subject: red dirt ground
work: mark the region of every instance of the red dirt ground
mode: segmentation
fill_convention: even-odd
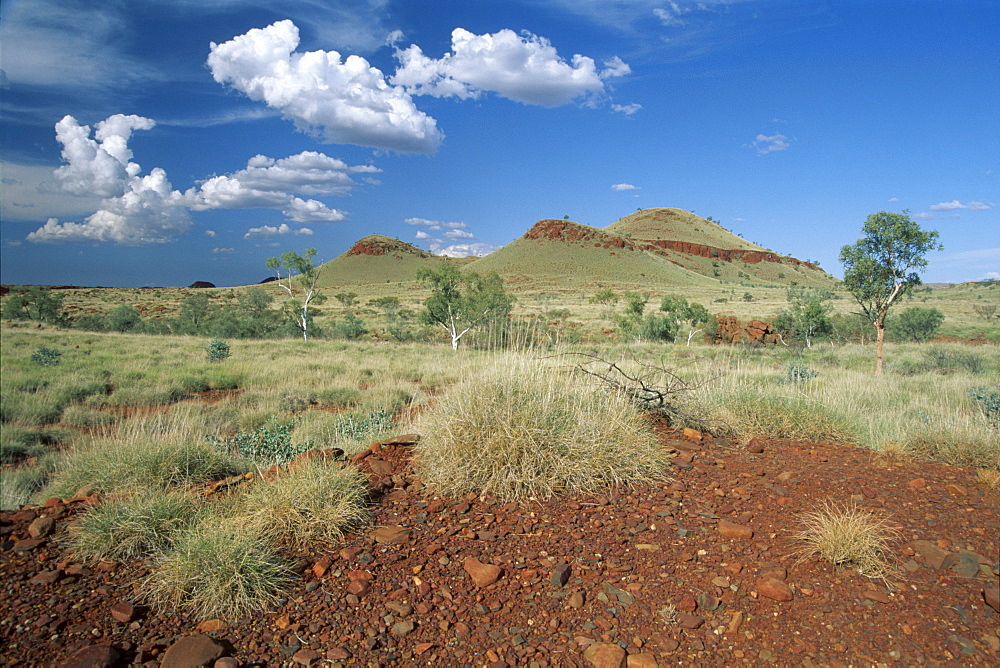
[[[58,665],[83,647],[109,644],[120,656],[116,665],[158,665],[177,639],[202,633],[219,641],[226,657],[214,665],[546,666],[761,665],[1000,665],[1000,614],[996,591],[1000,566],[1000,497],[969,469],[905,460],[887,460],[851,446],[770,440],[744,445],[721,440],[691,441],[663,430],[663,445],[676,451],[674,481],[637,489],[614,489],[601,496],[569,496],[531,504],[502,504],[474,497],[438,498],[410,473],[410,449],[402,445],[373,446],[360,463],[374,485],[375,517],[371,530],[294,557],[302,577],[281,606],[245,620],[211,621],[147,609],[134,602],[131,581],[146,572],[148,563],[85,565],[63,550],[60,539],[85,501],[0,515],[0,569],[7,592],[0,600],[0,633],[3,665]],[[827,500],[854,503],[887,516],[900,534],[892,544],[895,565],[886,580],[872,580],[852,570],[795,558],[798,517]],[[55,535],[32,542],[26,528],[42,514],[56,519]],[[485,565],[476,575],[500,575],[494,583],[478,586],[470,576],[471,558]],[[786,602],[769,598],[767,592],[790,595]]]

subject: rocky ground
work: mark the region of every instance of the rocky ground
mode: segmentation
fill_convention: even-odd
[[[612,490],[601,496],[573,496],[530,504],[501,504],[473,497],[440,498],[428,492],[410,472],[410,448],[399,443],[373,447],[359,458],[376,491],[373,529],[297,557],[301,579],[281,606],[244,620],[208,620],[158,612],[135,603],[131,582],[145,572],[146,564],[83,564],[62,549],[60,537],[89,500],[52,503],[0,516],[0,571],[6,591],[0,599],[0,659],[6,665],[216,665],[548,666],[761,665],[1000,665],[1000,615],[997,586],[1000,569],[1000,495],[969,469],[883,458],[850,446],[769,440],[746,443],[690,438],[663,430],[663,445],[676,451],[674,481],[650,487]],[[887,578],[874,580],[850,570],[796,557],[799,517],[827,500],[851,501],[886,515],[900,534],[892,543],[895,562]]]

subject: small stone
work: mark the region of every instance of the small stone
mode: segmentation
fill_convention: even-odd
[[[950,567],[949,558],[953,553],[927,540],[917,540],[911,544],[916,553],[921,556],[928,567],[934,569],[941,569]]]
[[[965,488],[959,485],[952,483],[945,485],[945,490],[954,496],[966,496],[967,492]]]
[[[685,595],[680,601],[677,605],[678,610],[685,612],[693,612],[697,607],[697,603],[694,597],[690,595]]]
[[[626,659],[626,666],[629,668],[655,668],[659,665],[654,654],[650,653],[629,654]]]
[[[288,629],[291,625],[291,621],[290,616],[286,614],[278,617],[274,622],[274,626],[279,629],[283,630]]]
[[[403,621],[395,623],[391,628],[389,633],[398,638],[403,638],[411,632],[413,631],[416,625],[411,621]]]
[[[764,578],[756,582],[756,586],[757,592],[761,595],[779,602],[791,601],[794,597],[790,587],[783,581],[772,578]]]
[[[956,562],[949,567],[951,571],[962,577],[969,578],[974,578],[978,576],[980,572],[979,563],[978,559],[973,555],[965,552],[961,552],[955,555]]]
[[[299,650],[292,655],[292,661],[298,665],[309,666],[317,662],[322,658],[320,654],[314,650],[306,648]]]
[[[626,653],[624,649],[617,644],[611,643],[598,642],[588,645],[583,653],[584,660],[594,668],[623,668],[626,664]]]
[[[567,598],[566,605],[571,608],[578,609],[582,608],[585,603],[585,596],[584,592],[580,590],[576,590]]]
[[[736,611],[730,619],[726,627],[725,635],[730,636],[736,635],[740,628],[744,620],[744,613],[741,611]]]
[[[683,433],[684,437],[689,439],[698,441],[702,440],[703,436],[701,432],[697,430],[690,428],[684,428]]]
[[[565,586],[571,574],[571,565],[564,563],[558,563],[553,569],[550,581],[554,586],[561,587]]]
[[[983,597],[986,603],[997,612],[1000,612],[1000,587],[994,585],[988,584],[984,586],[983,593]]]
[[[682,612],[677,614],[677,623],[681,628],[693,630],[702,626],[705,620],[703,618],[693,614],[685,612]]]
[[[377,542],[384,545],[396,545],[409,539],[411,530],[401,526],[388,526],[384,527],[380,527],[370,533],[370,537]]]
[[[37,574],[30,579],[30,582],[34,584],[51,585],[57,582],[61,577],[62,573],[59,571],[44,571]]]
[[[113,619],[121,623],[126,624],[132,621],[135,616],[135,607],[128,602],[122,601],[111,606],[110,613]]]
[[[413,613],[413,607],[405,603],[396,601],[392,601],[386,604],[386,607],[399,617],[406,617]]]
[[[496,582],[500,577],[502,573],[502,569],[498,566],[481,562],[473,558],[466,558],[463,562],[463,568],[470,576],[475,584],[479,587],[486,587]]]
[[[704,592],[699,594],[697,598],[698,608],[701,609],[711,611],[717,610],[721,602],[719,598],[712,594]]]
[[[724,520],[719,520],[717,527],[720,534],[725,537],[730,538],[745,540],[751,539],[754,535],[752,529],[748,527]]]
[[[716,577],[711,580],[713,585],[717,587],[722,589],[726,589],[730,587],[730,582],[727,578],[723,577]]]
[[[240,668],[241,664],[239,660],[233,657],[221,657],[214,662],[213,668]]]
[[[55,522],[51,517],[43,516],[35,519],[28,527],[28,534],[34,539],[45,538],[53,533],[55,526]]]
[[[196,628],[199,632],[205,634],[215,632],[222,631],[228,628],[228,624],[221,619],[215,618],[213,619],[205,620],[199,623]]]
[[[312,566],[312,571],[316,578],[323,577],[332,563],[330,557],[323,557]]]
[[[60,664],[60,668],[106,668],[115,665],[121,655],[115,648],[107,645],[92,645],[83,648],[77,651],[72,654]]]
[[[361,580],[353,580],[348,584],[347,589],[348,593],[360,597],[364,596],[371,590],[371,586],[367,581]]]
[[[353,656],[350,651],[343,647],[339,646],[334,646],[327,651],[327,659],[334,661],[341,661],[349,659]]]
[[[635,602],[635,597],[629,593],[607,582],[602,583],[602,588],[608,596],[613,596],[616,598],[617,602],[626,607]]]
[[[209,665],[222,656],[224,648],[221,643],[205,635],[184,636],[172,644],[164,653],[161,662],[161,668],[194,668]]]
[[[428,642],[423,642],[425,643],[420,643],[414,646],[414,654],[419,656],[425,653],[434,647],[434,643]]]
[[[764,452],[764,448],[762,443],[759,439],[755,438],[751,438],[746,447],[747,451],[755,454],[759,454]]]
[[[925,479],[921,478],[917,478],[909,481],[908,486],[914,489],[922,489],[926,487],[926,483]]]

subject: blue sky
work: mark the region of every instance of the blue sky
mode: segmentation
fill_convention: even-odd
[[[563,218],[602,228],[641,207],[678,207],[712,217],[750,241],[821,265],[839,277],[838,250],[856,240],[869,213],[908,210],[925,228],[938,230],[945,250],[931,255],[924,282],[1000,279],[1000,10],[996,0],[724,0],[711,1],[521,0],[435,2],[416,0],[82,0],[7,0],[0,8],[2,86],[1,281],[11,283],[127,286],[254,283],[267,276],[266,257],[315,246],[321,259],[333,259],[366,234],[387,234],[446,255],[482,254],[510,242],[542,218]]]

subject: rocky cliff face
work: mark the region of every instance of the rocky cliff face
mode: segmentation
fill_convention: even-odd
[[[369,235],[357,241],[344,255],[349,256],[365,255],[374,256],[395,255],[400,258],[405,255],[410,255],[418,257],[431,257],[431,254],[403,241],[379,235]]]

